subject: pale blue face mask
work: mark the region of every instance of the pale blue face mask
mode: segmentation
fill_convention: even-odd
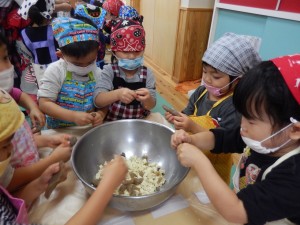
[[[141,56],[139,57],[138,57],[134,59],[127,59],[117,58],[118,60],[118,66],[127,70],[134,70],[143,65],[144,59],[144,58],[145,57]]]

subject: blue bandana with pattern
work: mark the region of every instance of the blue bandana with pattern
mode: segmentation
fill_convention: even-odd
[[[105,20],[106,10],[103,9],[97,6],[96,6],[89,4],[85,5],[81,4],[82,5],[77,5],[75,9],[75,15],[81,16],[91,20],[97,27],[98,29],[102,29]]]
[[[66,17],[58,17],[53,20],[52,24],[53,32],[54,36],[57,41],[59,45],[59,47],[62,47],[71,43],[84,41],[88,41],[93,40],[99,42],[98,34],[98,30],[93,26],[80,20],[72,18]]]
[[[139,15],[136,9],[131,6],[125,5],[124,5],[120,7],[119,14],[119,18],[126,19],[131,19],[139,16]]]

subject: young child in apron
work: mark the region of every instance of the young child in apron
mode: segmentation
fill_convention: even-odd
[[[237,129],[213,129],[208,132],[203,132],[192,135],[178,131],[172,138],[171,144],[177,151],[178,157],[182,164],[195,169],[208,196],[214,206],[228,221],[241,224],[300,224],[300,191],[300,121],[300,100],[300,54],[280,57],[263,62],[249,71],[239,82],[233,96],[233,102],[238,112],[242,114],[241,126]],[[243,148],[247,145],[238,164],[233,180],[236,194],[224,183],[212,168],[209,162],[200,149],[206,148],[211,149],[215,152],[226,152],[226,143],[232,151],[243,152]]]
[[[226,33],[215,42],[206,50],[202,59],[203,63],[202,85],[197,88],[190,98],[187,106],[182,112],[180,116],[174,116],[166,111],[165,117],[169,122],[174,124],[175,129],[182,129],[191,133],[196,133],[218,127],[222,127],[227,129],[231,129],[240,125],[240,116],[236,111],[232,103],[232,95],[235,87],[239,80],[249,69],[258,64],[261,60],[254,46],[245,36],[232,33]],[[213,154],[207,151],[207,155],[218,172],[227,183],[229,183],[232,163],[231,154]]]
[[[55,1],[51,0],[47,1],[43,0],[28,0],[23,2],[18,12],[21,17],[26,20],[30,20],[30,25],[21,30],[20,34],[22,41],[17,42],[17,48],[26,66],[22,72],[21,83],[21,89],[32,97],[32,98],[37,104],[37,93],[40,83],[40,81],[47,66],[51,63],[58,60],[56,53],[58,45],[54,38],[51,24],[52,14],[55,8]]]
[[[151,70],[143,65],[143,57],[145,46],[145,31],[141,24],[137,21],[128,19],[129,20],[117,19],[113,23],[111,38],[111,47],[114,58],[111,64],[105,66],[102,72],[94,94],[95,104],[97,107],[102,108],[108,107],[108,112],[106,120],[109,121],[124,119],[139,119],[144,118],[150,114],[150,110],[155,106],[156,102],[155,81],[154,76]]]
[[[52,25],[55,37],[60,47],[60,51],[56,54],[62,59],[53,63],[46,69],[38,94],[40,109],[47,115],[46,122],[48,128],[58,128],[63,127],[91,125],[95,126],[101,124],[105,116],[105,112],[96,111],[93,101],[93,93],[95,89],[96,79],[100,74],[101,70],[96,65],[96,59],[99,45],[98,42],[98,32],[96,27],[77,19],[65,17],[60,17],[53,20]]]

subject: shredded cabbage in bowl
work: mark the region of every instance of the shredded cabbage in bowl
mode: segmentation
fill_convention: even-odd
[[[131,196],[140,196],[144,195],[151,194],[159,190],[159,189],[166,181],[164,175],[165,171],[159,167],[156,163],[149,163],[147,157],[140,158],[135,156],[133,156],[127,159],[125,157],[128,168],[128,172],[125,179],[122,183],[116,190],[114,194],[118,195]],[[109,162],[105,162],[104,164],[99,166],[99,170],[96,175],[93,184],[97,186],[103,175],[103,167]]]

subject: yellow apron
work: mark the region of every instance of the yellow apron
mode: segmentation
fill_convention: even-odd
[[[233,162],[231,155],[232,154],[226,153],[215,154],[208,151],[204,151],[205,155],[209,158],[212,164],[218,173],[224,181],[228,184],[230,184],[230,175],[231,169]],[[194,114],[189,116],[190,119],[202,127],[208,129],[216,128],[218,125],[217,121],[214,120],[210,115],[211,110],[216,107],[226,99],[232,96],[234,94],[232,93],[230,94],[225,96],[213,104],[212,108],[206,113],[206,115],[201,116],[197,116],[197,110],[196,103],[203,97],[206,92],[207,94],[207,90],[204,90],[197,100],[194,104],[195,108]]]

